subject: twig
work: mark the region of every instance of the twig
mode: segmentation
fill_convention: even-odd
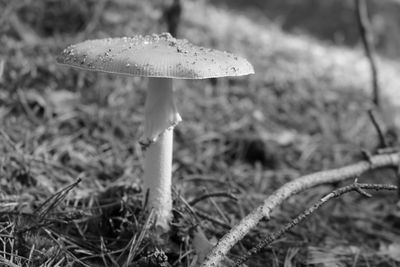
[[[228,198],[235,201],[239,200],[232,194],[227,192],[226,192],[216,192],[212,193],[208,193],[200,196],[201,197],[196,198],[189,202],[189,205],[193,206],[199,202],[200,202],[206,199],[210,198],[219,197],[223,197]]]
[[[230,224],[230,219],[226,216],[224,212],[213,198],[209,198],[210,203],[213,205],[217,212],[220,216],[226,223]],[[207,190],[207,188],[205,188],[203,189],[206,194],[209,194]]]
[[[249,259],[251,255],[257,253],[263,248],[270,245],[288,231],[292,228],[305,220],[309,216],[316,211],[330,200],[339,197],[344,194],[350,192],[355,191],[367,197],[371,197],[371,195],[363,190],[365,189],[372,190],[397,190],[397,186],[393,185],[383,184],[359,184],[356,180],[353,184],[340,188],[323,197],[316,203],[311,207],[307,209],[294,219],[279,230],[269,235],[254,247],[245,255],[241,257],[236,261],[234,266],[236,267],[245,262]]]
[[[192,216],[196,222],[196,223],[200,223],[200,221],[197,216],[196,212],[194,210],[184,198],[173,186],[172,191],[178,198],[180,200],[187,210]]]
[[[213,223],[221,226],[228,230],[232,227],[224,222],[223,222],[218,219],[207,214],[201,211],[197,210],[195,212],[197,216],[198,216],[203,219],[207,220]]]
[[[372,109],[369,109],[368,112],[368,114],[370,118],[372,123],[373,123],[374,127],[376,130],[379,137],[380,143],[379,147],[380,149],[384,149],[388,147],[388,145],[386,141],[385,137],[378,122]]]
[[[391,154],[378,155],[370,157],[370,162],[366,161],[362,161],[342,168],[319,172],[303,176],[295,180],[285,184],[266,199],[263,204],[259,206],[244,218],[223,237],[217,243],[201,266],[204,267],[208,267],[219,266],[221,261],[232,247],[246,235],[251,229],[255,227],[262,218],[268,218],[273,209],[281,204],[290,197],[298,193],[319,185],[338,182],[360,175],[366,171],[383,167],[398,166],[400,161],[400,157],[398,153],[393,153]]]
[[[378,70],[376,66],[375,49],[373,43],[373,35],[370,24],[370,19],[369,21],[367,6],[365,0],[355,0],[356,6],[356,12],[358,25],[363,44],[365,52],[369,62],[371,71],[372,79],[373,98],[373,102],[378,108],[380,104],[380,88],[378,78]]]

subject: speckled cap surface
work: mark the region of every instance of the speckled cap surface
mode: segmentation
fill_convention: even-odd
[[[82,69],[135,76],[187,79],[201,79],[217,77],[249,75],[254,73],[253,66],[245,59],[229,53],[197,46],[190,43],[186,40],[176,39],[166,32],[158,35],[154,34],[145,36],[138,35],[133,37],[111,38],[94,40],[90,40],[67,47],[57,59],[57,63],[68,65]]]

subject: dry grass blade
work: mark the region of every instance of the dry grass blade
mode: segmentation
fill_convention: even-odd
[[[2,258],[0,258],[0,263],[4,264],[4,266],[9,267],[20,267],[20,265],[18,265],[6,259]]]
[[[35,213],[39,218],[41,220],[61,201],[66,197],[68,193],[80,183],[82,179],[79,176],[76,181],[72,184],[62,189],[50,197],[38,207]]]
[[[43,231],[47,234],[49,238],[53,240],[64,253],[64,254],[69,256],[75,261],[83,266],[87,267],[91,267],[91,266],[82,261],[72,253],[69,249],[64,246],[63,242],[66,241],[65,237],[62,236],[54,232],[47,228],[44,228]]]
[[[343,262],[347,262],[349,260],[353,260],[354,258],[354,263],[357,263],[357,256],[360,252],[360,249],[355,247],[336,247],[328,249],[319,248],[315,247],[309,247],[308,250],[309,254],[307,258],[307,264],[315,265],[332,266],[342,266]],[[373,266],[368,264],[367,264],[367,266]],[[356,267],[357,265],[352,264]]]
[[[108,250],[104,241],[104,239],[101,235],[100,239],[101,243],[101,257],[105,266],[108,267],[108,260],[110,260],[113,265],[113,266],[118,267],[120,267],[119,266],[118,262],[114,259],[112,255],[110,255]]]
[[[142,230],[139,235],[137,239],[132,238],[131,245],[128,256],[123,267],[129,267],[133,262],[133,261],[139,250],[139,248],[145,236],[148,232],[152,225],[154,221],[154,212],[155,211],[151,210],[143,226]]]

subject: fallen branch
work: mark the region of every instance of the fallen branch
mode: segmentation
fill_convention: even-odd
[[[268,219],[271,211],[290,197],[298,193],[319,185],[337,182],[356,177],[369,170],[376,169],[382,167],[387,167],[398,166],[400,161],[400,156],[397,152],[396,153],[388,154],[372,156],[368,161],[362,161],[358,163],[344,167],[327,171],[323,171],[303,176],[282,186],[266,199],[263,204],[258,207],[245,217],[224,236],[220,239],[216,245],[211,251],[201,266],[204,267],[211,267],[220,266],[220,263],[230,249],[248,233],[253,228],[257,225],[260,220],[264,217]]]
[[[257,253],[263,248],[270,245],[273,242],[279,238],[285,233],[289,231],[289,230],[303,221],[309,216],[330,200],[339,197],[344,194],[350,192],[355,191],[366,197],[371,197],[371,195],[363,190],[365,189],[372,190],[397,190],[397,186],[393,185],[383,184],[359,184],[356,180],[353,184],[340,188],[323,197],[316,203],[311,207],[307,209],[294,219],[288,223],[283,227],[279,230],[269,235],[262,241],[250,250],[243,256],[236,261],[234,267],[238,267],[249,259],[251,255]]]

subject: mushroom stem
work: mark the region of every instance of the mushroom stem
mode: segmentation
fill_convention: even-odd
[[[149,191],[147,202],[147,208],[154,210],[156,217],[156,227],[165,232],[169,230],[169,222],[171,218],[172,203],[171,192],[172,151],[173,145],[173,128],[182,120],[177,110],[174,101],[172,79],[166,78],[150,78],[149,81],[145,109],[145,118],[144,135],[146,147],[145,150],[144,175],[144,192]]]

